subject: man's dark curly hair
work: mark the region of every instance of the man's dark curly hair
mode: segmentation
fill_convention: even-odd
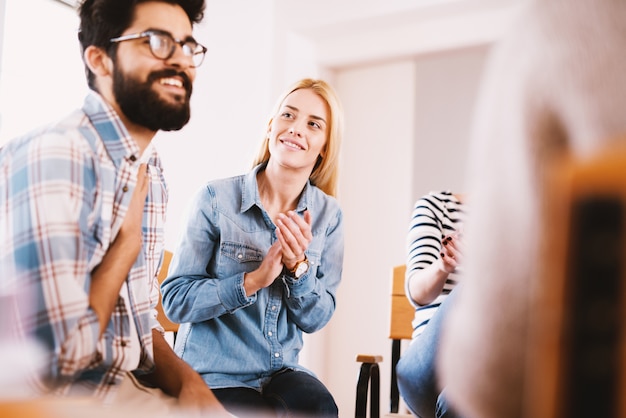
[[[152,0],[83,0],[80,5],[78,11],[80,19],[79,37],[82,52],[89,46],[96,46],[109,51],[109,54],[114,54],[116,50],[116,44],[110,44],[109,40],[122,34],[130,25],[133,19],[133,14],[137,4]],[[156,0],[162,2],[179,5],[184,10],[192,24],[200,23],[204,16],[205,0]],[[86,74],[89,87],[95,90],[95,76],[86,65]]]

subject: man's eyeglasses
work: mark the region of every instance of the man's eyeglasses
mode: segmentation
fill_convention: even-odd
[[[207,48],[196,42],[192,37],[184,40],[174,39],[169,33],[153,30],[149,30],[139,33],[126,35],[110,39],[111,44],[135,39],[148,38],[151,52],[156,58],[166,60],[172,57],[176,49],[176,45],[180,45],[185,56],[193,58],[193,67],[199,67],[203,62]]]

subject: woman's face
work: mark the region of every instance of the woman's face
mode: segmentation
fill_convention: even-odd
[[[273,162],[292,169],[307,169],[311,172],[319,156],[324,154],[324,149],[328,134],[328,124],[329,114],[328,107],[325,101],[311,89],[299,89],[288,95],[270,124],[269,137],[269,149]]]

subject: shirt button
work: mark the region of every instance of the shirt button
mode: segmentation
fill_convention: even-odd
[[[276,358],[280,357],[280,355],[277,351],[274,355]]]
[[[243,257],[243,256],[240,252],[237,256],[237,258],[241,260]]]
[[[124,341],[123,341],[120,343],[121,347],[126,347],[127,343]]]
[[[122,190],[124,191],[122,192],[128,192],[129,189],[128,186],[124,186]]]
[[[137,159],[135,155],[131,155],[129,159],[133,162],[135,162]]]
[[[268,332],[268,336],[270,336],[270,337],[274,334],[271,332],[272,331]]]
[[[271,310],[274,311],[276,310],[276,306],[275,305],[271,307]]]

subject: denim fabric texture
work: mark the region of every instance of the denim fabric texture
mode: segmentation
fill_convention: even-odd
[[[462,285],[458,285],[448,296],[436,311],[420,335],[416,337],[404,351],[396,367],[399,392],[413,414],[421,418],[453,418],[457,416],[447,403],[444,394],[437,381],[436,367],[436,355],[439,350],[439,345],[441,326],[448,311],[454,302],[455,296],[460,292]]]
[[[305,253],[311,265],[308,271],[296,280],[282,274],[270,285],[247,298],[243,285],[244,274],[258,268],[267,250],[276,240],[275,226],[261,204],[256,178],[263,165],[259,165],[248,174],[210,182],[202,188],[190,205],[167,278],[162,285],[164,310],[170,319],[181,324],[175,343],[175,352],[196,370],[212,388],[245,387],[260,389],[269,381],[271,375],[282,369],[301,370],[313,374],[297,363],[302,344],[302,333],[313,333],[326,325],[335,311],[337,289],[341,279],[343,256],[343,234],[342,213],[336,200],[309,183],[303,189],[296,210],[301,216],[306,209],[311,213],[313,239]]]

